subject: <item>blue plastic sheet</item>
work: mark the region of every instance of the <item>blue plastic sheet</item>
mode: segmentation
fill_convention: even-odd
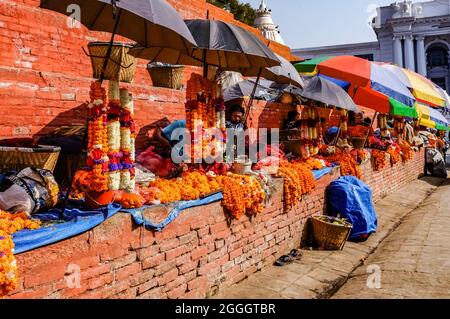
[[[164,221],[158,224],[155,224],[148,220],[143,217],[142,212],[145,211],[145,207],[140,209],[130,210],[121,210],[130,214],[131,214],[135,223],[140,226],[144,226],[146,229],[154,231],[162,231],[166,227],[178,217],[182,211],[187,209],[200,206],[207,205],[214,202],[221,201],[223,197],[222,193],[218,193],[213,195],[206,198],[192,201],[178,202]]]
[[[368,235],[376,231],[378,222],[372,199],[372,192],[369,186],[353,176],[345,176],[331,183],[327,189],[327,198],[330,215],[335,216],[339,215],[343,218],[346,218],[353,226],[349,239],[357,239],[364,235]]]
[[[88,211],[75,208],[66,209],[64,216],[64,222],[55,224],[47,227],[42,227],[36,230],[23,230],[13,234],[13,240],[15,244],[15,254],[21,253],[63,240],[83,233],[99,225],[109,218],[113,216],[120,211],[121,205],[112,204],[107,207],[98,210]],[[60,211],[55,209],[45,213],[32,215],[35,218],[46,222],[57,221],[61,220]]]
[[[13,235],[13,240],[15,244],[15,253],[18,254],[41,247],[58,242],[63,240],[83,233],[96,227],[109,218],[120,212],[126,213],[130,214],[137,225],[142,226],[151,231],[161,231],[177,218],[184,210],[195,207],[209,204],[223,199],[222,193],[218,193],[206,198],[193,201],[177,202],[166,219],[160,223],[156,224],[144,218],[142,214],[149,206],[144,207],[140,209],[122,209],[121,205],[113,204],[103,209],[87,211],[78,203],[74,203],[75,206],[79,205],[79,207],[73,207],[66,209],[63,219],[61,219],[60,210],[56,209],[43,213],[33,215],[34,218],[47,222],[55,222],[55,224],[35,230],[25,230],[18,232]],[[317,180],[331,172],[332,168],[325,168],[325,169],[313,171],[314,178]]]
[[[80,208],[70,208],[66,209],[62,220],[60,215],[60,211],[56,209],[40,214],[33,215],[33,217],[44,222],[55,222],[55,224],[35,230],[25,230],[17,232],[13,235],[13,239],[15,246],[15,254],[19,254],[28,251],[61,241],[68,238],[81,234],[94,228],[102,223],[109,218],[120,212],[127,213],[131,215],[136,224],[145,226],[148,230],[161,231],[181,214],[181,212],[189,208],[205,205],[222,200],[223,196],[220,192],[206,198],[193,201],[178,202],[164,221],[159,224],[154,224],[150,221],[146,220],[142,215],[142,211],[149,207],[144,207],[138,210],[130,209],[122,209],[121,205],[112,204],[107,207],[97,210],[87,211]]]
[[[314,170],[312,171],[314,176],[315,180],[319,180],[320,178],[329,174],[333,169],[333,167],[329,167],[319,170]]]

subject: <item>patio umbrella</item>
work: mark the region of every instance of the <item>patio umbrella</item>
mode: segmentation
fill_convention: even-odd
[[[406,86],[410,89],[413,95],[417,101],[431,106],[442,107],[446,105],[445,99],[444,98],[432,82],[421,75],[412,71],[393,65],[383,63],[385,64],[381,64],[382,67],[390,71]]]
[[[362,105],[382,113],[390,113],[394,115],[400,115],[412,117],[417,117],[416,111],[414,105],[416,100],[407,87],[400,83],[395,75],[377,64],[364,59],[352,56],[338,56],[336,57],[324,57],[311,60],[296,64],[295,66],[299,72],[306,73],[316,73],[350,83],[349,93],[357,105]]]
[[[318,76],[314,76],[309,78],[305,78],[304,83],[304,88],[293,91],[294,94],[297,94],[306,98],[327,104],[345,109],[350,111],[359,112],[360,111],[352,99],[345,90],[338,85],[322,77]]]
[[[108,32],[112,33],[110,44],[103,68],[105,72],[110,57],[115,34],[120,35],[139,43],[146,47],[150,47],[157,52],[162,50],[168,48],[174,51],[179,51],[189,55],[196,43],[184,22],[178,12],[164,0],[49,0],[41,0],[40,7],[68,15],[70,12],[66,9],[71,5],[78,5],[81,10],[80,22],[90,30]],[[103,72],[100,81],[103,81]],[[154,54],[160,57],[162,54]]]

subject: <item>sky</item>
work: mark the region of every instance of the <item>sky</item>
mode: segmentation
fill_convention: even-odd
[[[368,23],[376,14],[376,7],[388,5],[396,1],[394,0],[265,0],[271,10],[272,8],[274,23],[279,25],[282,37],[288,46],[292,48],[304,48],[320,46],[376,41],[376,35]],[[244,3],[249,3],[255,8],[259,7],[261,0],[240,0]]]

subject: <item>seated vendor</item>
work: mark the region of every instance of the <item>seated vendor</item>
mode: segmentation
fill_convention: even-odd
[[[161,144],[165,150],[165,157],[169,157],[173,146],[179,143],[181,140],[180,136],[173,135],[176,129],[186,129],[186,120],[178,120],[173,122],[164,128],[159,128],[154,132],[153,139],[157,140]],[[180,156],[182,153],[180,148],[180,150]]]
[[[245,112],[241,105],[235,105],[231,107],[230,113],[231,113],[229,121],[226,121],[226,128],[229,129],[233,129],[237,131],[243,131],[245,128],[245,124],[243,123]]]
[[[287,116],[287,118],[284,123],[283,128],[286,130],[296,129],[300,127],[301,124],[300,119],[300,114],[296,111],[290,111]]]
[[[334,142],[339,132],[339,128],[335,126],[330,128],[325,132],[324,137],[324,143],[326,144],[330,144]]]

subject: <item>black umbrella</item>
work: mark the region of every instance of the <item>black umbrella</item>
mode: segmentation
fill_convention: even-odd
[[[277,57],[257,36],[238,26],[228,23],[216,20],[207,20],[198,19],[196,20],[187,20],[185,21],[198,46],[193,52],[191,56],[197,60],[202,61],[206,69],[206,65],[212,65],[224,70],[233,70],[243,68],[261,68],[277,66],[281,63]]]
[[[224,94],[223,92],[225,102],[232,101],[230,100],[240,99],[247,96],[251,95],[254,89],[256,81],[251,79],[245,80],[230,86],[224,90]],[[273,94],[272,92],[277,90],[272,89],[271,86],[273,83],[272,81],[262,80],[257,86],[256,92],[255,94],[255,98],[265,98],[269,97],[273,99],[277,98],[277,94]]]
[[[351,97],[349,96],[347,92],[338,85],[326,79],[319,76],[315,76],[304,79],[304,87],[301,89],[297,89],[292,91],[293,94],[296,94],[306,98],[327,104],[333,106],[356,112],[361,112],[358,108]]]
[[[242,68],[235,70],[241,73],[245,76],[259,76],[272,81],[278,84],[286,84],[291,85],[297,87],[303,87],[304,83],[303,79],[293,65],[289,61],[277,54],[275,54],[281,63],[280,65],[267,68]]]
[[[100,81],[102,81],[111,53],[113,41],[115,34],[121,35],[145,46],[160,50],[167,48],[177,51],[181,51],[188,55],[196,44],[195,41],[178,12],[164,0],[41,0],[40,7],[65,14],[69,14],[67,9],[71,5],[78,5],[81,10],[81,23],[85,25],[89,30],[108,32],[112,33],[110,44],[105,61]]]

